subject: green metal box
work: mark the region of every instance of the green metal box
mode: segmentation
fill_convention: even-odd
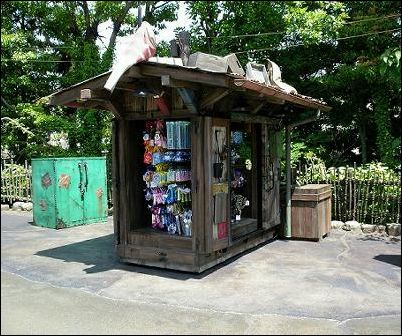
[[[32,190],[33,218],[34,224],[39,226],[58,229],[97,222],[102,222],[107,220],[107,210],[106,157],[69,157],[67,158],[48,158],[32,159]]]

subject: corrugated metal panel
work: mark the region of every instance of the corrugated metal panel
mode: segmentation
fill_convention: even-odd
[[[35,225],[52,228],[55,227],[56,221],[56,203],[55,194],[56,186],[54,166],[54,160],[32,160],[32,192],[33,214],[33,218]]]
[[[106,173],[106,159],[103,157],[94,157],[90,158],[83,157],[68,158],[54,158],[32,159],[32,189],[33,215],[35,225],[57,229],[107,220],[107,196]]]

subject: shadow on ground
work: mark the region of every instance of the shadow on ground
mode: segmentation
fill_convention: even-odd
[[[178,280],[201,279],[213,272],[260,248],[273,241],[274,239],[263,243],[253,248],[231,258],[199,274],[181,271],[169,270],[148,266],[141,266],[129,263],[121,262],[115,252],[114,245],[114,234],[104,236],[66,245],[55,248],[39,251],[34,255],[58,259],[67,262],[77,262],[93,266],[83,270],[88,274],[103,272],[110,270],[122,270]]]
[[[373,259],[387,263],[400,267],[401,267],[401,255],[387,255],[382,254],[375,256]]]

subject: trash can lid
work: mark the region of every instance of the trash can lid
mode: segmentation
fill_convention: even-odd
[[[330,197],[331,193],[331,185],[329,184],[308,184],[299,187],[295,187],[295,188],[292,193],[292,200],[301,200],[306,197],[306,200],[310,199],[309,195],[316,195],[321,199],[325,198]]]

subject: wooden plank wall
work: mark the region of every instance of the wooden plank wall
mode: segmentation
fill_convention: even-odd
[[[261,133],[262,145],[262,160],[261,164],[262,174],[262,225],[264,229],[268,229],[280,223],[279,194],[279,159],[278,154],[274,147],[276,146],[276,136],[274,131],[270,129],[268,125],[263,124]]]
[[[206,253],[205,226],[205,194],[204,171],[205,163],[204,150],[205,146],[204,131],[204,118],[200,117],[193,117],[191,120],[191,134],[192,174],[192,194],[193,228],[192,232],[193,234],[193,250],[202,253]]]
[[[225,119],[205,117],[204,132],[204,155],[205,187],[205,221],[206,251],[210,252],[222,249],[228,246],[229,242],[229,233],[227,238],[219,240],[219,239],[214,239],[214,235],[217,238],[217,222],[214,233],[214,218],[226,219],[228,232],[230,229],[230,204],[229,193],[220,193],[213,197],[212,188],[214,183],[229,183],[229,178],[228,163],[229,157],[226,158],[222,179],[218,180],[213,177],[213,163],[216,162],[215,148],[215,144],[213,131],[214,127],[222,127],[226,128],[226,145],[229,145],[229,119]],[[215,198],[219,198],[219,207],[214,206],[214,202],[218,203]]]
[[[141,97],[135,96],[132,94],[124,94],[123,107],[127,113],[134,112],[140,112],[144,114],[151,113],[158,113],[159,111],[156,100],[153,96]],[[168,103],[172,111],[179,111],[185,109],[184,103],[180,95],[176,89],[171,89],[165,88],[168,90],[168,94],[164,95],[164,97],[168,97]]]
[[[134,228],[140,228],[146,226],[145,216],[143,204],[142,181],[142,175],[140,171],[143,154],[140,144],[141,132],[141,126],[139,122],[133,122],[121,119],[118,123],[118,140],[119,148],[114,158],[118,160],[119,184],[119,205],[118,214],[120,222],[120,244],[128,244],[128,232]]]

